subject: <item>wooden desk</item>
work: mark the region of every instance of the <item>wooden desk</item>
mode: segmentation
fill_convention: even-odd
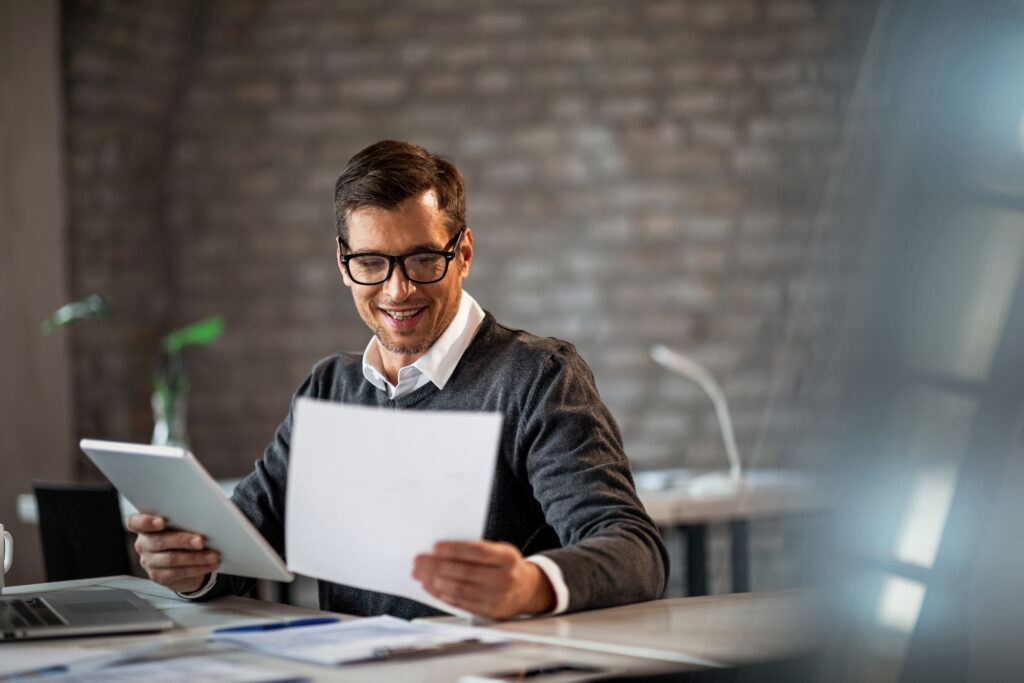
[[[681,664],[563,645],[522,640],[491,649],[425,658],[333,667],[324,667],[228,648],[204,640],[215,628],[328,614],[314,610],[240,597],[226,597],[203,603],[190,602],[147,580],[134,577],[107,577],[95,579],[7,587],[4,592],[6,596],[35,591],[104,586],[132,590],[173,619],[178,628],[159,634],[98,637],[0,644],[0,654],[8,647],[61,648],[69,645],[130,650],[159,639],[164,642],[158,650],[142,659],[156,660],[182,656],[208,655],[224,661],[260,666],[270,670],[301,674],[315,681],[355,680],[364,681],[451,683],[464,674],[526,669],[559,663],[585,663],[615,672],[654,673],[683,668]],[[342,619],[355,618],[329,613]]]
[[[816,632],[812,598],[808,593],[789,592],[719,596],[656,601],[562,616],[505,622],[488,626],[524,639],[498,648],[441,657],[334,667],[320,667],[227,648],[206,642],[205,637],[216,628],[323,614],[314,610],[239,597],[227,597],[204,603],[188,602],[152,582],[134,577],[110,577],[97,579],[9,587],[4,594],[95,586],[131,589],[172,618],[179,627],[163,634],[101,637],[0,645],[4,647],[61,647],[73,642],[76,646],[133,649],[159,638],[164,644],[145,659],[159,660],[177,656],[210,655],[223,660],[305,675],[315,681],[351,680],[408,682],[455,681],[459,675],[521,669],[557,663],[582,663],[605,668],[610,672],[653,673],[690,668],[686,663],[701,660],[730,665],[780,658],[807,651]],[[441,617],[442,621],[461,621],[454,617]]]
[[[692,662],[694,658],[719,666],[739,666],[804,655],[816,648],[822,618],[814,594],[808,591],[790,591],[736,594],[660,600],[560,616],[504,622],[488,627],[546,644],[571,644],[575,647],[681,663]],[[438,617],[442,622],[461,623],[460,619],[453,617]]]

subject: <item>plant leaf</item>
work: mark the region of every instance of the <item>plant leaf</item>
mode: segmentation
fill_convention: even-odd
[[[165,352],[173,354],[178,352],[187,345],[206,345],[211,343],[221,336],[225,328],[224,316],[216,315],[192,323],[169,334],[162,339],[162,346]]]
[[[42,329],[45,335],[52,333],[55,329],[76,324],[83,321],[92,319],[109,320],[113,317],[114,308],[107,299],[101,295],[93,293],[82,301],[70,302],[60,307],[43,322]]]

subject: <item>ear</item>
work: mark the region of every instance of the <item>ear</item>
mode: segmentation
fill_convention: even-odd
[[[352,282],[348,275],[347,270],[343,263],[341,261],[341,254],[340,245],[337,245],[337,264],[340,272],[342,276],[343,282],[345,286],[351,288]]]
[[[460,276],[463,281],[468,277],[470,267],[473,256],[473,238],[471,230],[467,227],[461,241],[459,250],[463,263]]]

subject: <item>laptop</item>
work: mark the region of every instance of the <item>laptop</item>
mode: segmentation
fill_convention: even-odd
[[[130,591],[111,588],[93,588],[0,596],[0,642],[33,639],[161,631],[172,628],[173,621]],[[0,646],[0,657],[3,651]]]

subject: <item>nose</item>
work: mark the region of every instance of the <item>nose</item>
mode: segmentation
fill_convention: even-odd
[[[385,294],[392,300],[396,302],[402,302],[411,295],[416,289],[415,284],[407,278],[400,264],[396,263],[390,276],[383,284]]]

